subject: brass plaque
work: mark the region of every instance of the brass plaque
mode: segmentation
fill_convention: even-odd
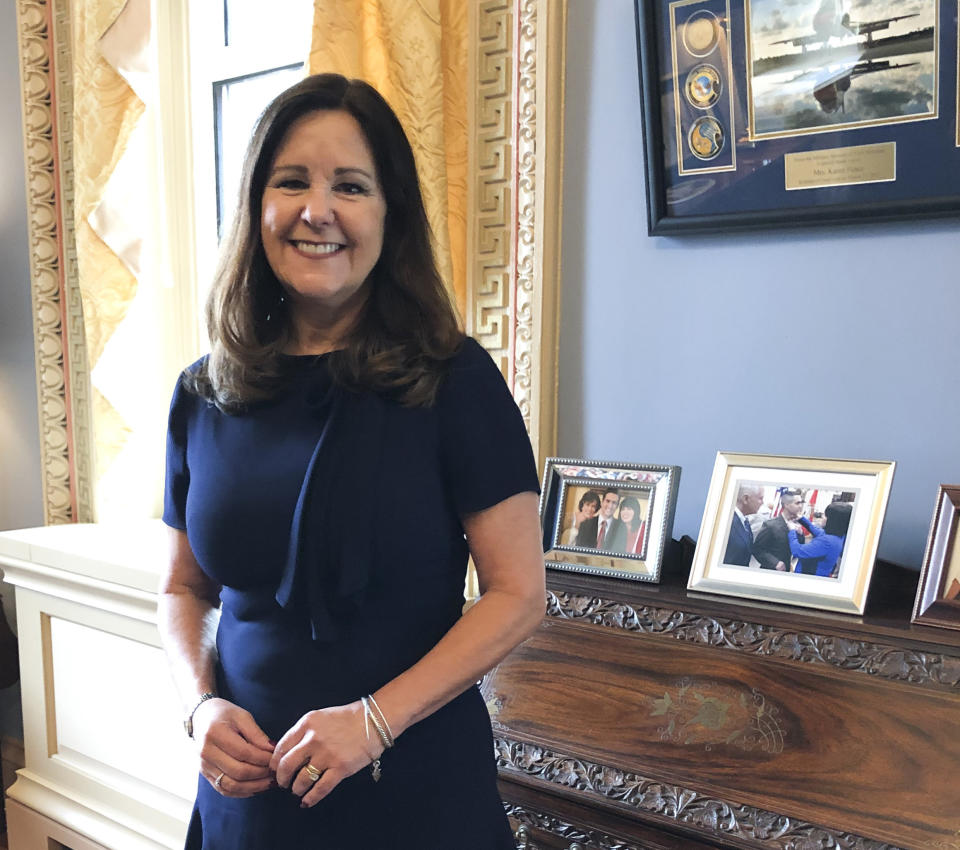
[[[845,147],[799,153],[785,154],[785,186],[787,191],[880,182],[896,181],[896,141],[851,147]]]

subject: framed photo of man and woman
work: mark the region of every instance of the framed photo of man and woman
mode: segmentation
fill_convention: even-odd
[[[738,454],[721,451],[717,456],[688,585],[689,589],[851,613],[863,613],[894,470],[894,462],[824,459]]]
[[[650,582],[659,581],[665,548],[671,536],[680,468],[676,466],[648,466],[635,464],[558,458],[547,458],[540,506],[545,562],[548,567]]]

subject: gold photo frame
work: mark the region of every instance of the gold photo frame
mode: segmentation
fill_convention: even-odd
[[[717,454],[687,589],[853,614],[863,614],[895,466],[894,462],[742,454],[722,451]],[[749,524],[749,559],[741,558],[737,539],[739,523]],[[823,527],[815,515],[818,507],[826,515]],[[751,493],[764,497],[751,503]]]

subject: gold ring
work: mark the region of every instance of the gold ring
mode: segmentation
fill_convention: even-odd
[[[214,782],[214,787],[219,790],[222,790],[221,782],[225,775],[225,773],[221,772]]]
[[[314,783],[320,779],[322,772],[312,765],[313,764],[308,763],[304,769],[310,778],[310,780]]]

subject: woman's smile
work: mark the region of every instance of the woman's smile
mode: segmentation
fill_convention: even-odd
[[[361,127],[353,116],[341,110],[318,110],[305,114],[291,125],[274,158],[263,195],[261,222],[261,237],[267,260],[289,298],[294,323],[307,315],[329,321],[344,320],[359,310],[366,298],[366,282],[380,256],[383,243],[386,206],[373,157]]]

